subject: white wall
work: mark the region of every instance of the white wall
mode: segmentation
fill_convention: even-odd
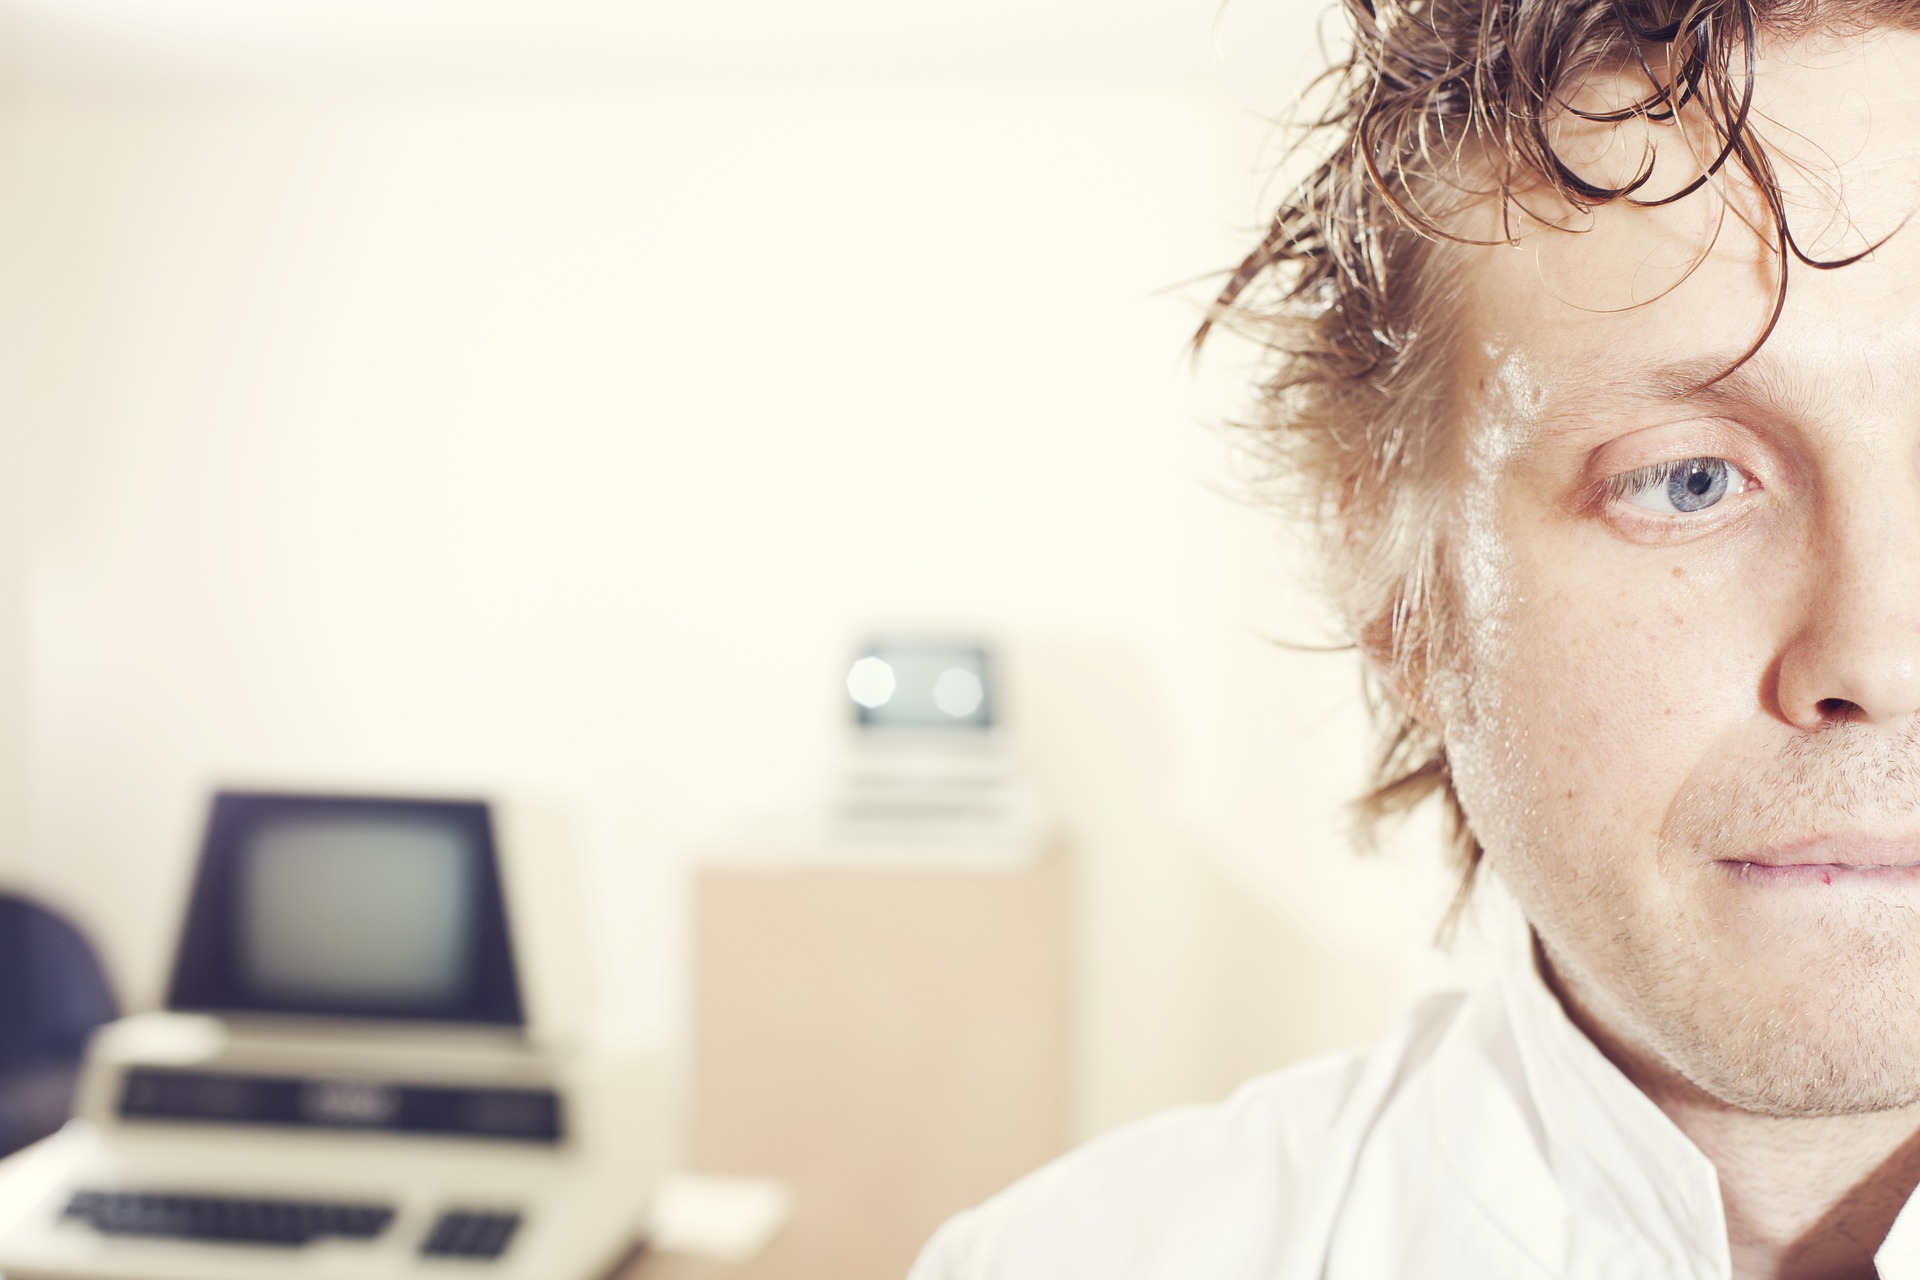
[[[9,354],[18,348],[20,334],[14,310],[0,307],[0,385],[16,394],[0,394],[0,553],[0,883],[25,881],[32,860],[28,837],[29,781],[27,573],[31,557],[29,504],[35,452],[17,396],[21,386],[21,364]],[[16,133],[0,114],[0,170],[14,169]],[[0,209],[0,241],[8,238],[11,219]],[[0,270],[0,293],[11,293],[14,282]]]
[[[1055,85],[1040,60],[1016,74],[708,80],[597,74],[588,87],[469,77],[418,89],[401,76],[307,76],[297,89],[230,77],[27,76],[4,121],[17,153],[4,186],[14,412],[33,442],[24,560],[28,872],[93,923],[132,1002],[156,1000],[206,788],[223,781],[482,787],[548,798],[572,815],[592,880],[617,1020],[643,1035],[670,1036],[679,1022],[681,877],[689,849],[727,837],[751,812],[805,804],[825,777],[846,647],[872,624],[943,621],[1005,635],[1023,663],[1041,760],[1088,857],[1085,1129],[1224,1088],[1240,1073],[1370,1033],[1433,967],[1425,945],[1446,886],[1430,849],[1360,866],[1343,850],[1338,804],[1357,784],[1361,740],[1353,660],[1277,652],[1264,637],[1321,638],[1312,610],[1287,586],[1273,526],[1221,494],[1234,475],[1214,421],[1231,402],[1232,358],[1195,380],[1182,360],[1200,289],[1166,290],[1230,261],[1255,215],[1257,127],[1229,100],[1173,83],[1131,90],[1106,71]]]

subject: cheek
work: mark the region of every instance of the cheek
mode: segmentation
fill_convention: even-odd
[[[1593,864],[1650,866],[1668,805],[1722,738],[1751,717],[1764,668],[1751,592],[1732,588],[1729,570],[1679,564],[1637,547],[1622,570],[1568,555],[1511,560],[1515,585],[1498,616],[1463,619],[1464,658],[1455,715],[1448,718],[1448,747],[1463,805],[1495,866],[1511,876],[1532,860],[1551,859],[1557,872],[1582,873]]]

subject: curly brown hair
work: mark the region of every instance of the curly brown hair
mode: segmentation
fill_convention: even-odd
[[[1778,319],[1794,264],[1829,270],[1866,256],[1817,261],[1796,243],[1772,160],[1750,117],[1759,49],[1765,37],[1916,25],[1920,0],[1341,0],[1351,44],[1318,85],[1329,105],[1306,123],[1297,145],[1324,155],[1284,199],[1259,245],[1234,270],[1195,337],[1197,346],[1217,322],[1253,336],[1269,355],[1249,433],[1283,491],[1320,537],[1325,587],[1353,641],[1371,657],[1367,695],[1379,740],[1369,789],[1355,804],[1357,835],[1371,845],[1384,822],[1437,795],[1446,811],[1460,877],[1450,921],[1468,900],[1483,853],[1456,795],[1443,737],[1412,705],[1444,650],[1447,627],[1441,504],[1453,318],[1469,256],[1458,247],[1513,242],[1517,218],[1549,225],[1527,211],[1535,199],[1580,213],[1608,203],[1669,204],[1735,177],[1758,213],[1738,215],[1773,248],[1777,283],[1773,308],[1741,363],[1764,343]],[[1652,157],[1627,181],[1611,186],[1583,177],[1557,144],[1557,126],[1571,119],[1602,126],[1632,122],[1678,129],[1699,159],[1699,174],[1677,191],[1651,192]],[[1580,90],[1596,75],[1622,72],[1644,79],[1645,93],[1607,110],[1574,105]],[[1500,237],[1471,239],[1452,229],[1467,207],[1496,208]]]

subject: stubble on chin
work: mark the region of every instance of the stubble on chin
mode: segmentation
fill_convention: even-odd
[[[1838,919],[1814,921],[1800,932],[1790,963],[1750,962],[1735,954],[1691,957],[1646,953],[1611,984],[1612,993],[1580,1003],[1616,1007],[1612,1017],[1587,1011],[1577,1017],[1632,1078],[1650,1093],[1691,1093],[1740,1111],[1780,1117],[1859,1114],[1904,1108],[1920,1101],[1920,1007],[1912,996],[1920,976],[1920,954],[1909,922],[1894,930]],[[1801,965],[1807,957],[1826,957],[1827,964]],[[1593,986],[1571,981],[1570,991]]]
[[[1729,1108],[1775,1116],[1862,1114],[1904,1108],[1920,1102],[1920,912],[1912,885],[1859,888],[1742,886],[1724,861],[1745,852],[1832,832],[1920,833],[1920,730],[1890,731],[1842,723],[1820,733],[1784,739],[1750,756],[1722,755],[1679,791],[1666,814],[1656,852],[1658,892],[1621,878],[1589,884],[1586,901],[1542,901],[1543,885],[1513,886],[1524,900],[1536,899],[1548,960],[1576,1017],[1643,1088],[1691,1090]]]

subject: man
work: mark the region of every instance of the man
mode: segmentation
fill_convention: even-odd
[[[1382,688],[1387,749],[1368,809],[1375,817],[1436,793],[1456,816],[1467,881],[1484,857],[1532,925],[1508,973],[1485,989],[1428,1003],[1371,1053],[1310,1064],[1248,1085],[1222,1107],[1179,1113],[1098,1141],[946,1227],[920,1260],[915,1280],[1632,1277],[1920,1277],[1920,745],[1920,225],[1920,4],[1753,0],[1347,0],[1355,43],[1316,134],[1329,143],[1217,310],[1269,344],[1265,432],[1322,533],[1328,584]]]

